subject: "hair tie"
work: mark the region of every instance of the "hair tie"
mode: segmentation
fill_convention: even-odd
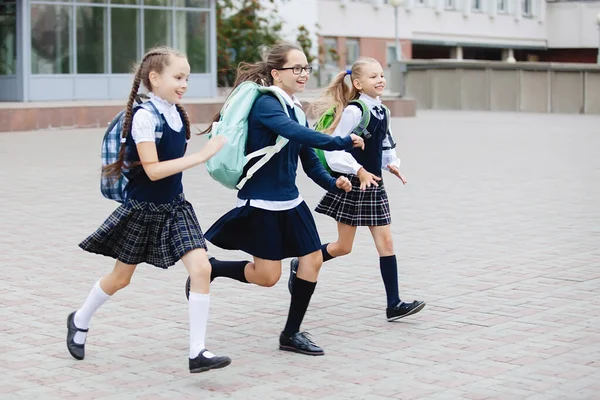
[[[347,69],[346,71],[346,75],[351,75],[352,74],[352,70],[351,69]]]

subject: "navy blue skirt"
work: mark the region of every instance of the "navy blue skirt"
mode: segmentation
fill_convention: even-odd
[[[248,202],[245,206],[236,208],[230,211],[214,223],[205,234],[205,239],[220,248],[230,250],[240,250],[259,258],[269,260],[282,260],[286,258],[304,256],[320,249],[321,243],[313,216],[305,202],[290,210],[274,211],[266,210],[250,206]]]

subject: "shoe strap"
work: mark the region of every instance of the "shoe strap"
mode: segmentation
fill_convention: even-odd
[[[80,332],[86,333],[89,331],[89,327],[88,329],[84,329],[80,328],[77,327],[73,324],[75,326],[76,330]]]

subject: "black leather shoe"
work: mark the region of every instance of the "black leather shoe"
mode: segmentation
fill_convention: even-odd
[[[419,312],[425,307],[426,303],[422,301],[416,301],[416,300],[411,303],[400,302],[399,304],[392,308],[386,308],[387,319],[389,322],[397,320]]]
[[[189,367],[190,373],[198,373],[207,371],[212,369],[216,369],[223,368],[227,366],[231,363],[231,358],[224,356],[216,356],[209,358],[204,357],[203,353],[207,351],[207,349],[203,349],[195,359],[189,359]]]
[[[295,258],[291,260],[290,265],[290,272],[288,280],[288,289],[291,295],[292,292],[293,284],[295,280],[297,274],[299,263],[299,259]]]
[[[279,339],[280,346],[279,347],[280,350],[296,352],[298,353],[315,356],[324,355],[324,350],[309,339],[309,334],[306,332],[298,332],[290,337],[287,336],[282,332]]]
[[[76,327],[74,322],[74,318],[76,311],[74,311],[68,316],[67,321],[67,337],[66,342],[69,353],[77,360],[83,360],[85,356],[85,344],[78,344],[74,342],[74,337],[77,332],[83,332],[87,333],[89,329],[81,329]]]

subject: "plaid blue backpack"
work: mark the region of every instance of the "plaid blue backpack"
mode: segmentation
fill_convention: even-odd
[[[101,152],[102,170],[109,165],[117,162],[120,149],[122,145],[125,145],[126,138],[122,136],[122,129],[126,111],[125,109],[117,114],[109,124],[103,138]],[[126,200],[127,195],[126,190],[128,180],[125,174],[128,170],[124,167],[118,177],[108,177],[102,174],[100,188],[104,197],[122,203]],[[141,107],[152,113],[157,117],[158,123],[155,128],[156,135],[156,143],[158,144],[162,136],[163,126],[161,115],[159,111],[151,101],[142,102],[138,95],[134,109]]]

